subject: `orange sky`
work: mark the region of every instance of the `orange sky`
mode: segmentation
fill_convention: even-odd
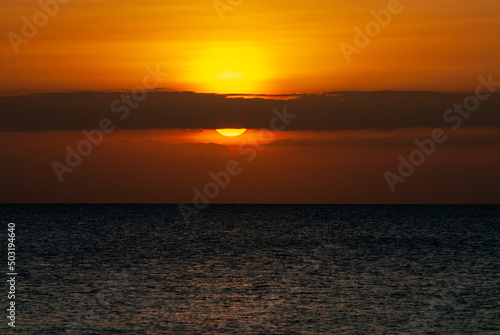
[[[41,0],[2,0],[0,56],[0,202],[136,202],[191,203],[195,188],[202,188],[211,181],[209,173],[225,170],[229,161],[238,161],[243,170],[212,203],[500,203],[500,174],[500,122],[498,118],[500,67],[500,0],[275,0],[217,0],[218,5],[232,3],[222,15],[215,9],[213,0]],[[415,140],[429,138],[435,127],[444,128],[450,137],[393,192],[384,172],[398,172],[401,157],[409,158],[416,149]],[[53,162],[69,164],[67,150],[87,141],[83,131],[100,127],[102,120],[112,120],[114,130],[103,137],[102,143],[91,148],[92,152],[62,179]],[[289,95],[292,100],[230,99],[222,95],[148,91],[146,101],[128,103],[124,99],[138,96],[137,86],[144,83],[148,68],[167,73],[154,89],[169,91],[192,91],[200,93],[267,94]],[[267,133],[268,139],[239,150],[241,143],[254,140],[271,121],[286,111],[295,116],[284,132]],[[213,128],[253,128],[237,138],[222,137]],[[475,98],[479,106],[471,115],[448,110]],[[450,129],[450,112],[461,122],[459,129]],[[484,99],[467,96],[478,87]],[[247,161],[250,152],[256,152],[255,161]],[[41,10],[40,4],[46,4],[50,17]],[[21,95],[54,91],[67,93]],[[437,94],[431,92],[460,92],[465,94]],[[39,26],[31,33],[28,26],[34,23]],[[370,37],[358,37],[358,28]],[[385,91],[367,93],[339,91]]]
[[[391,23],[358,54],[352,55],[352,63],[348,64],[339,46],[342,42],[353,43],[355,26],[363,27],[373,19],[369,12],[387,9],[388,1],[374,0],[354,1],[350,0],[284,1],[245,0],[226,13],[221,22],[211,0],[193,0],[175,1],[155,0],[141,1],[73,0],[61,6],[59,12],[26,44],[19,44],[19,54],[14,52],[8,38],[3,38],[0,47],[1,58],[0,67],[2,92],[60,90],[97,90],[130,89],[142,81],[146,66],[159,64],[169,75],[161,86],[165,89],[223,93],[311,93],[340,90],[411,90],[468,91],[476,85],[478,75],[491,73],[499,75],[500,43],[500,2],[496,0],[434,0],[401,1],[402,13],[393,15]],[[0,32],[5,37],[11,32],[21,35],[23,15],[30,19],[41,9],[36,1],[3,0],[0,18]]]

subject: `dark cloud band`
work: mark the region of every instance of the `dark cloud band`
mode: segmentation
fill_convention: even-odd
[[[110,118],[118,129],[182,128],[186,129],[243,128],[267,128],[274,108],[282,109],[286,105],[289,112],[298,115],[286,130],[310,130],[393,129],[413,127],[449,127],[443,117],[446,111],[463,102],[468,94],[452,93],[383,91],[381,92],[342,92],[313,95],[297,95],[294,99],[286,100],[231,98],[225,95],[203,94],[188,92],[150,92],[146,94],[126,92],[93,92],[49,93],[0,97],[0,131],[11,131],[83,130],[96,128],[102,118]],[[500,93],[492,93],[466,121],[463,126],[500,126]]]

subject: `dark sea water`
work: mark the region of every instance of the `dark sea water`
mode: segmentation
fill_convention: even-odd
[[[16,294],[16,333],[23,334],[387,334],[500,334],[500,206],[467,206],[211,205],[185,223],[176,205],[1,205],[3,250],[7,249],[7,222],[16,222],[17,273]],[[3,285],[1,334],[15,333],[6,326],[7,286]]]

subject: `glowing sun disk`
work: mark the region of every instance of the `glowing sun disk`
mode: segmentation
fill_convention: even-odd
[[[225,128],[223,129],[216,129],[216,131],[220,134],[224,136],[231,137],[235,137],[240,135],[244,133],[247,130],[244,128],[239,129],[229,128]]]

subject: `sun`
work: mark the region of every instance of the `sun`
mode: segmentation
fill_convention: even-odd
[[[216,131],[220,134],[224,136],[230,137],[234,137],[238,136],[242,134],[246,131],[246,128],[235,129],[233,128],[225,128],[223,129],[216,129]]]

